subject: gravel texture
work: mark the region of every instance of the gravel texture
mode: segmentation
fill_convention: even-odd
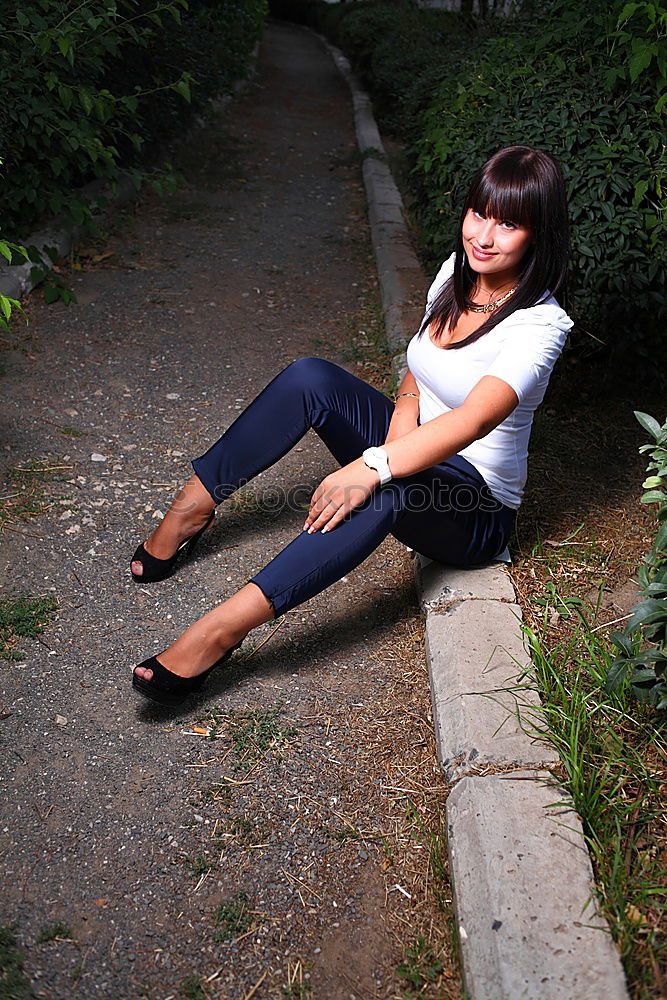
[[[41,515],[5,523],[0,578],[4,588],[56,596],[58,616],[41,638],[23,642],[24,661],[0,664],[0,711],[4,757],[0,831],[1,923],[15,922],[35,997],[313,997],[327,1000],[401,996],[406,982],[396,972],[420,934],[431,944],[439,968],[421,996],[459,996],[458,976],[447,957],[446,884],[431,873],[432,827],[444,794],[434,757],[427,678],[409,560],[402,546],[390,539],[363,566],[304,607],[255,632],[202,695],[175,714],[138,700],[130,689],[132,665],[165,647],[188,623],[241,585],[301,529],[303,501],[332,467],[332,459],[312,433],[285,459],[224,504],[196,556],[166,583],[142,587],[130,581],[127,562],[189,472],[189,464],[273,376],[294,358],[319,354],[367,375],[358,324],[372,312],[375,290],[356,147],[345,85],[318,42],[299,29],[272,24],[262,45],[257,76],[241,98],[192,137],[180,156],[187,182],[174,197],[146,198],[135,217],[123,219],[72,280],[79,304],[68,307],[29,302],[30,325],[4,353],[2,475],[39,461],[49,467]],[[41,930],[59,920],[68,931],[38,944]],[[5,510],[17,491],[5,478]]]

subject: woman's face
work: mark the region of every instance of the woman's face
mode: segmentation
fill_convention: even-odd
[[[473,271],[480,275],[492,277],[494,285],[517,279],[521,273],[523,260],[532,240],[532,231],[526,227],[518,225],[508,220],[500,220],[469,209],[464,220],[462,230],[463,243],[469,264]]]

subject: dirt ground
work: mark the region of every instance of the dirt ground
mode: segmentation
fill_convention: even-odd
[[[56,597],[58,614],[42,637],[24,642],[25,660],[0,664],[3,771],[0,832],[1,924],[14,923],[33,995],[46,998],[299,997],[339,1000],[412,996],[460,997],[458,972],[451,959],[449,899],[437,817],[446,792],[435,763],[427,679],[409,557],[390,539],[363,566],[302,608],[254,633],[227,668],[177,714],[135,698],[130,687],[131,666],[165,647],[188,623],[243,583],[300,530],[304,511],[284,503],[282,490],[299,485],[311,493],[333,462],[312,433],[293,453],[225,504],[197,556],[164,584],[137,587],[128,576],[129,557],[189,472],[188,460],[203,451],[276,373],[297,356],[322,355],[366,376],[379,370],[367,330],[375,320],[377,296],[348,93],[319,42],[298,28],[271,25],[262,44],[257,76],[240,98],[191,138],[180,157],[187,182],[173,197],[150,197],[79,258],[85,267],[71,277],[79,304],[47,307],[34,295],[28,305],[29,328],[18,328],[4,359],[1,469],[5,510],[20,502],[11,470],[32,468],[37,518],[5,521],[0,568],[3,589]]]

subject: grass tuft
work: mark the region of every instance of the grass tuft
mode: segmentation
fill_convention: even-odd
[[[424,987],[437,981],[443,968],[443,964],[436,956],[430,944],[428,944],[424,936],[420,935],[412,946],[407,949],[405,961],[397,968],[397,975],[407,983],[409,989],[404,994],[404,1000],[416,1000],[422,993]]]
[[[248,896],[245,892],[239,891],[230,900],[219,905],[214,916],[216,927],[214,937],[215,941],[227,941],[247,931],[251,924],[251,914]]]
[[[185,1000],[209,1000],[209,995],[205,990],[202,984],[200,976],[191,975],[183,980],[179,988],[179,995],[185,998]]]
[[[54,616],[58,604],[53,597],[31,598],[27,593],[0,600],[0,659],[11,660],[23,659],[24,654],[16,648],[22,637],[34,638],[47,628]]]
[[[64,473],[71,472],[72,467],[56,461],[33,461],[26,465],[12,469],[8,472],[9,491],[0,496],[0,527],[7,526],[18,521],[26,521],[42,514],[52,506],[54,498],[47,495],[45,491],[47,484],[62,480]]]
[[[302,982],[293,982],[289,984],[285,984],[282,988],[282,995],[288,1000],[306,1000],[307,997],[311,990],[311,984],[307,981]]]
[[[262,756],[270,749],[275,749],[298,734],[296,729],[292,727],[281,727],[278,721],[278,717],[282,709],[282,702],[272,709],[264,711],[251,710],[233,715],[229,722],[228,730],[239,757],[242,761],[255,760]]]
[[[36,943],[39,944],[57,940],[73,940],[73,934],[68,925],[60,921],[57,921],[50,924],[44,925],[36,939]]]
[[[186,859],[185,862],[186,867],[193,876],[198,877],[208,872],[212,866],[212,862],[204,856],[201,855],[193,859]]]
[[[30,985],[23,972],[24,956],[18,947],[15,932],[15,925],[0,926],[0,1000],[22,1000],[31,996]]]

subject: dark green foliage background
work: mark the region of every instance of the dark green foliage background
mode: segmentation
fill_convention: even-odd
[[[332,7],[317,0],[271,0],[272,12],[308,23],[325,33],[344,50],[372,94],[382,126],[406,144],[411,168],[410,185],[428,267],[432,268],[449,253],[462,197],[476,167],[501,145],[526,143],[552,151],[563,164],[569,191],[573,244],[569,308],[576,322],[571,345],[582,359],[593,358],[600,371],[628,371],[630,366],[665,378],[662,347],[667,320],[667,257],[665,123],[667,76],[667,8],[664,4],[563,0],[537,5],[526,3],[516,19],[471,17],[388,2],[368,2]]]
[[[75,223],[84,220],[89,209],[76,189],[92,179],[116,180],[123,169],[131,168],[138,183],[166,140],[178,135],[198,108],[242,75],[265,17],[265,0],[124,0],[69,2],[65,0],[26,0],[19,5],[0,0],[0,141],[3,236],[21,238],[47,216],[63,213]]]

